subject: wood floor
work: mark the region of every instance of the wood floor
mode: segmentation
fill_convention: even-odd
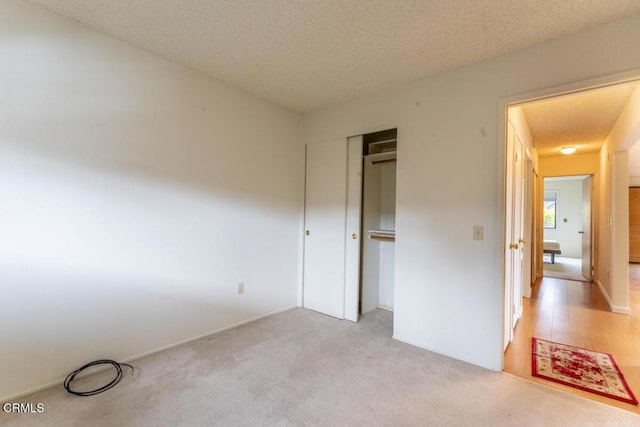
[[[531,336],[612,354],[636,397],[640,398],[640,264],[630,264],[630,301],[631,315],[625,315],[612,313],[596,285],[585,282],[558,279],[545,277],[534,287],[531,299],[523,299],[523,315],[516,326],[514,339],[509,345],[505,354],[504,371],[521,377],[597,401],[628,410],[640,414],[639,407],[531,376]]]

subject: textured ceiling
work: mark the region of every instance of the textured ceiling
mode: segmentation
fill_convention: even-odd
[[[522,108],[539,157],[556,156],[560,155],[559,150],[562,146],[576,146],[578,153],[582,154],[598,152],[639,82],[631,82],[554,98],[523,104]]]
[[[640,12],[640,0],[527,0],[348,0],[30,0],[35,3],[137,46],[203,72],[226,83],[296,111],[307,112],[442,71],[493,57],[550,39]]]

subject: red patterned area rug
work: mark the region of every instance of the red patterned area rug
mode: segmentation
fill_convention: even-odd
[[[638,401],[629,387],[616,363],[611,355],[580,348],[539,339],[532,337],[532,376],[538,377],[604,396],[631,404],[638,404]]]

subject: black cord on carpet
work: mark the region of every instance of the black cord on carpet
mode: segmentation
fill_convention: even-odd
[[[122,366],[128,366],[131,370],[131,375],[133,375],[134,367],[125,363],[119,363],[115,361],[106,359],[102,359],[88,363],[87,364],[72,372],[67,376],[64,382],[64,388],[68,393],[79,396],[92,396],[103,392],[113,387],[119,383],[123,375]],[[88,391],[75,391],[71,389],[71,383],[79,373],[88,368],[99,364],[111,364],[116,370],[116,376],[111,382],[97,389]]]

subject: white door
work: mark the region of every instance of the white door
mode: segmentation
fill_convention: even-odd
[[[583,180],[582,187],[582,230],[580,231],[582,239],[581,247],[582,269],[582,274],[588,281],[592,281],[591,252],[591,205],[592,177],[590,176]]]
[[[513,331],[521,312],[522,296],[522,264],[523,258],[522,254],[523,191],[523,147],[515,132],[513,125],[509,122],[507,132],[505,183],[505,223],[504,264],[505,268],[504,277],[504,317],[503,350],[508,344],[513,338]]]
[[[514,146],[513,142],[514,134],[514,127],[509,122],[507,133],[507,142],[505,159],[505,225],[504,258],[504,304],[503,308],[504,312],[503,348],[504,350],[512,339],[513,330],[512,325],[513,321],[512,317],[513,295],[512,281],[513,271],[513,262],[514,252],[512,249],[512,232],[513,200],[513,173],[514,165],[513,161],[514,151]]]
[[[512,322],[512,333],[521,314],[522,310],[523,265],[524,255],[524,246],[525,242],[523,238],[524,206],[524,187],[525,183],[524,174],[524,147],[516,133],[514,136],[514,160],[513,181],[514,185],[512,227],[512,241],[515,245],[514,249],[513,266],[513,280],[512,285],[513,293]]]
[[[325,143],[307,145],[306,150],[305,234],[304,239],[304,268],[303,307],[339,318],[344,318],[345,292],[345,242],[347,190],[347,138]]]
[[[346,253],[345,278],[345,306],[344,315],[345,319],[358,322],[359,308],[360,275],[361,231],[361,212],[362,194],[363,136],[356,136],[348,138],[347,197],[346,238],[345,249]]]

